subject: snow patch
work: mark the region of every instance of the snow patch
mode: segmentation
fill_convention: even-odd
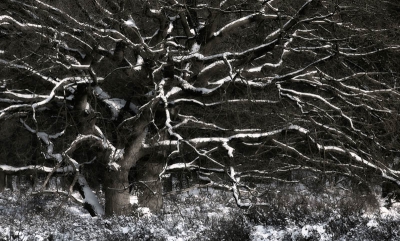
[[[124,148],[120,149],[115,149],[112,153],[110,157],[111,160],[119,160],[123,158],[124,152]]]
[[[396,211],[396,208],[395,210],[393,206],[391,209],[387,209],[386,207],[380,207],[380,215],[382,218],[393,219],[397,220],[400,219],[400,215],[399,212]]]
[[[104,99],[109,99],[110,97],[106,92],[102,90],[103,89],[98,86],[96,86],[92,89],[94,89],[94,93],[98,96],[97,97],[103,100]]]
[[[136,71],[140,71],[142,68],[142,66],[144,62],[143,58],[139,55],[138,54],[136,64],[134,68],[132,68]]]
[[[374,219],[372,219],[367,223],[367,227],[372,228],[378,228],[379,226],[378,222]]]
[[[138,209],[138,214],[139,212],[141,216],[144,217],[149,217],[151,216],[151,212],[149,208],[145,207],[141,207],[139,208]]]
[[[170,34],[172,32],[173,28],[173,23],[172,20],[169,24],[169,28],[167,29],[167,33]]]
[[[325,229],[324,225],[306,225],[302,228],[301,232],[302,236],[307,239],[314,237],[316,232],[320,235],[320,239],[319,240],[323,241],[327,241],[331,240],[331,235],[327,234]]]
[[[123,234],[127,234],[130,230],[130,228],[128,227],[122,227],[121,230]]]
[[[126,26],[138,29],[138,28],[134,20],[130,18],[131,19],[129,19],[126,21],[124,21],[124,25],[126,25]]]
[[[180,92],[182,89],[178,87],[174,87],[164,96],[167,98],[168,98],[173,95]]]
[[[195,42],[192,46],[191,51],[191,53],[194,53],[199,52],[201,45],[200,45]]]
[[[113,171],[118,171],[119,170],[121,166],[115,162],[112,162],[108,164],[109,168]]]
[[[78,178],[79,183],[81,187],[85,197],[85,201],[92,206],[96,214],[101,216],[104,215],[104,210],[102,206],[100,204],[98,200],[100,200],[98,198],[89,186],[84,177],[80,175]]]
[[[124,106],[126,103],[126,101],[118,98],[114,98],[105,100],[104,101],[109,107],[112,113],[112,119],[115,120],[118,116],[120,111]]]
[[[138,196],[134,195],[130,195],[130,204],[133,205],[138,204]]]
[[[283,240],[286,232],[283,230],[276,230],[274,227],[270,226],[265,227],[261,225],[256,225],[258,226],[254,226],[251,234],[250,237],[252,241],[272,241]]]

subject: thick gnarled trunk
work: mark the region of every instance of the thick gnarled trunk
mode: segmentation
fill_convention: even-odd
[[[127,170],[121,168],[119,171],[107,171],[106,175],[105,202],[105,213],[107,216],[127,214],[131,211],[131,208],[129,192],[129,186],[128,177],[129,169]]]
[[[135,124],[135,131],[132,135],[126,142],[123,156],[120,160],[116,160],[116,168],[106,170],[105,177],[105,214],[108,216],[125,214],[129,213],[131,206],[129,192],[129,181],[128,179],[130,168],[135,165],[137,161],[143,156],[142,147],[142,143],[147,133],[146,128],[147,122],[141,121]]]

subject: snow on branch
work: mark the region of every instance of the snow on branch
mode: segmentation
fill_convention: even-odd
[[[125,100],[117,98],[111,98],[109,94],[104,91],[101,87],[97,86],[93,88],[93,90],[94,94],[102,101],[108,106],[112,114],[112,119],[114,120],[118,118],[120,112],[124,107],[127,104]],[[137,106],[130,102],[129,105],[129,109],[133,111],[136,115],[139,111],[139,109]]]
[[[39,77],[43,80],[47,82],[49,82],[55,85],[59,84],[58,83],[57,81],[53,80],[53,78],[44,75],[39,72],[32,67],[24,65],[18,64],[13,63],[12,61],[8,61],[3,59],[0,59],[0,63],[1,65],[5,65],[7,67],[19,69],[22,69],[27,71],[30,73]]]
[[[225,58],[234,58],[239,59],[244,58],[255,53],[264,53],[271,50],[277,45],[278,41],[279,40],[275,39],[267,43],[258,45],[258,46],[251,48],[241,52],[233,52],[235,53],[229,52],[219,53],[214,55],[206,56],[202,54],[198,53],[193,53],[188,55],[182,56],[174,56],[173,58],[174,62],[180,63],[184,62],[187,62],[194,59],[198,61],[211,62],[212,64],[216,61],[220,60],[222,61],[217,63],[220,64],[224,64],[226,63],[222,60]],[[211,68],[211,66],[206,69],[207,70]]]
[[[354,57],[365,56],[375,54],[382,51],[391,50],[396,50],[400,49],[400,46],[390,46],[379,49],[376,50],[363,53],[351,53],[340,51],[339,52],[340,55],[343,55],[347,57]]]
[[[97,217],[98,216],[102,216],[106,213],[104,213],[104,209],[101,204],[100,205],[99,199],[92,190],[86,180],[83,175],[80,174],[78,177],[78,182],[83,192],[84,200],[84,202],[88,203],[93,209]]]
[[[13,100],[19,102],[26,101],[24,102],[36,101],[40,101],[49,97],[47,95],[33,94],[24,94],[11,91],[7,90],[8,91],[0,92],[0,94],[3,94],[4,96],[8,96]],[[63,97],[61,96],[55,96],[54,98],[58,100],[63,100]]]
[[[5,173],[8,174],[26,174],[47,173],[52,173],[54,168],[52,167],[43,166],[37,165],[32,165],[20,167],[16,167],[8,165],[0,165],[0,170]],[[72,171],[68,168],[62,168],[57,168],[54,173],[67,173]]]
[[[1,15],[0,18],[0,26],[6,27],[7,25],[12,24],[13,24],[13,27],[15,27],[19,29],[20,30],[26,31],[29,30],[40,30],[44,27],[41,25],[27,23],[25,24],[19,22],[13,18],[7,15]]]
[[[0,164],[0,170],[7,172],[30,172],[36,170],[51,174],[70,172],[75,173],[75,183],[81,186],[85,198],[80,201],[88,203],[99,216],[105,212],[90,187],[91,183],[83,177],[92,174],[81,167],[88,161],[80,158],[81,148],[88,148],[88,155],[95,155],[106,162],[101,164],[105,170],[102,186],[111,185],[109,190],[127,192],[118,187],[129,187],[128,170],[142,158],[153,158],[163,164],[154,176],[162,178],[164,174],[184,170],[198,173],[205,186],[220,188],[231,192],[238,206],[246,208],[252,205],[249,196],[265,184],[286,184],[301,183],[303,173],[307,178],[327,175],[361,179],[359,173],[374,169],[387,180],[398,182],[400,172],[390,167],[391,158],[396,154],[399,91],[395,60],[400,47],[389,31],[375,31],[383,22],[379,21],[368,31],[352,25],[353,17],[343,18],[337,5],[330,1],[306,0],[290,5],[282,5],[281,1],[262,1],[240,4],[229,1],[214,1],[182,4],[178,1],[143,1],[144,11],[128,11],[137,7],[133,2],[125,1],[123,5],[94,0],[89,3],[79,1],[71,5],[56,4],[51,1],[35,0],[31,1],[12,1],[16,8],[7,9],[7,15],[0,15],[0,31],[6,35],[0,51],[0,62],[2,78],[0,85],[0,119],[2,125],[19,117],[23,127],[40,140],[44,162],[55,161],[54,167],[40,166],[14,167]],[[25,7],[33,10],[27,14],[14,11]],[[382,60],[382,51],[390,57],[386,62]],[[258,188],[249,188],[251,181]],[[258,192],[254,198],[262,198]]]
[[[31,128],[24,120],[20,119],[20,121],[24,126],[27,130],[34,134],[36,134],[39,139],[47,146],[47,151],[44,155],[46,159],[50,159],[51,158],[57,160],[58,163],[61,163],[63,159],[62,155],[58,153],[54,153],[54,145],[50,139],[56,139],[63,135],[64,135],[64,130],[59,133],[53,134],[55,135],[50,135],[44,132],[40,132]]]
[[[194,104],[199,105],[205,107],[209,107],[231,103],[245,103],[264,104],[276,104],[280,101],[276,101],[261,99],[257,100],[247,99],[230,99],[225,101],[221,101],[209,103],[203,103],[194,99],[177,99],[168,103],[169,106],[173,106],[185,103],[190,104]]]
[[[267,19],[272,20],[278,19],[278,15],[272,14],[255,13],[241,18],[233,21],[224,26],[217,31],[213,33],[213,36],[217,37],[221,37],[225,34],[233,32],[234,29],[246,24],[248,24],[256,20],[258,21]]]
[[[178,76],[174,76],[176,80],[178,80],[179,83],[181,88],[184,90],[192,92],[198,94],[204,95],[208,95],[212,93],[216,90],[219,89],[220,86],[214,87],[216,88],[209,89],[205,88],[195,87],[189,83],[185,80]]]

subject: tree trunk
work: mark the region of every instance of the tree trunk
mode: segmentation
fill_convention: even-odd
[[[0,192],[3,192],[6,186],[6,176],[4,172],[2,171],[0,171]]]
[[[140,187],[141,192],[139,198],[138,196],[139,206],[147,207],[154,213],[158,212],[162,207],[163,202],[162,193],[162,183],[159,179],[159,175],[162,171],[163,165],[162,161],[158,159],[149,160],[151,159],[143,161],[145,162],[137,163],[140,165],[136,168],[139,172],[138,179],[141,182]]]
[[[6,175],[6,187],[12,191],[14,191],[13,184],[13,176],[11,175]]]
[[[163,185],[164,192],[169,192],[173,191],[173,178],[171,173],[170,176],[166,178],[164,178]]]
[[[128,143],[125,147],[124,152],[124,156],[121,158],[123,159],[115,160],[115,163],[119,165],[118,170],[114,170],[108,169],[105,173],[105,181],[104,185],[105,189],[105,216],[128,214],[131,210],[130,198],[129,189],[129,179],[128,179],[130,168],[135,165],[142,155],[141,148],[142,150],[142,144],[147,132],[145,129],[147,122],[141,122],[137,124],[136,134],[132,135],[132,138],[129,139]]]
[[[127,214],[131,211],[128,176],[129,170],[125,170],[125,168],[122,168],[118,171],[106,171],[105,194],[105,213],[107,216]]]

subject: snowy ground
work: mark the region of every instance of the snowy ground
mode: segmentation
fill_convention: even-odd
[[[182,194],[175,197],[167,198],[163,214],[155,215],[138,210],[127,216],[108,218],[93,218],[79,206],[61,197],[47,196],[26,196],[18,192],[11,192],[7,190],[0,194],[0,240],[166,240],[170,241],[199,240],[252,240],[256,241],[277,240],[400,240],[400,208],[395,205],[389,210],[382,206],[370,211],[354,210],[354,207],[340,207],[328,202],[311,204],[297,201],[271,204],[271,206],[247,210],[240,210],[234,205],[233,200],[229,195],[214,190]]]

